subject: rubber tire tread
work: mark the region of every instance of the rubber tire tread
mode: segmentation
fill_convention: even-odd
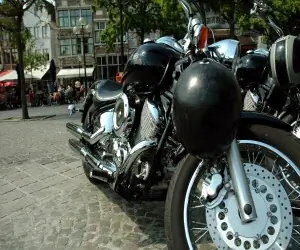
[[[185,194],[190,180],[198,164],[195,160],[195,156],[188,155],[179,162],[170,182],[165,205],[165,230],[168,249],[173,250],[182,250],[189,249],[185,237],[183,221],[183,214]],[[288,132],[271,127],[257,124],[253,125],[249,124],[249,125],[241,127],[237,136],[237,139],[244,140],[254,140],[266,143],[276,148],[288,157],[298,166],[300,166],[300,156],[299,152],[300,146],[300,140]]]

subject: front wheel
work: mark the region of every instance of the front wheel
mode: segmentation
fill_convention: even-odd
[[[165,226],[168,248],[176,250],[193,249],[209,250],[222,249],[288,249],[292,250],[300,249],[299,201],[300,193],[300,172],[297,166],[300,166],[300,140],[289,133],[275,128],[261,125],[252,125],[241,128],[237,137],[242,159],[251,191],[256,207],[258,218],[253,222],[246,224],[240,223],[238,208],[233,190],[222,188],[217,197],[218,201],[215,206],[202,205],[200,198],[204,176],[199,173],[199,160],[190,155],[179,163],[170,183],[166,201],[165,218]]]

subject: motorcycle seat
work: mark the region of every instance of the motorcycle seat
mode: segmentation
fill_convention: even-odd
[[[98,102],[108,102],[113,101],[119,98],[123,93],[123,88],[122,84],[116,82],[112,80],[100,80],[96,85],[95,92],[96,90],[95,97]]]

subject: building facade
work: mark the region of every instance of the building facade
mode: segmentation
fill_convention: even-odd
[[[36,51],[45,55],[48,61],[52,59],[57,62],[57,54],[56,45],[57,47],[56,38],[56,31],[51,24],[51,23],[55,22],[55,9],[53,5],[47,2],[47,6],[41,10],[35,11],[33,7],[24,13],[24,26],[30,30],[32,37],[34,41],[35,49]]]
[[[0,31],[0,71],[13,70],[14,70],[17,62],[18,56],[17,50],[15,46],[10,42],[10,34],[6,31],[2,29]]]

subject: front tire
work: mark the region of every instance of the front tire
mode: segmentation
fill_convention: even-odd
[[[194,249],[190,248],[188,243],[184,220],[185,213],[184,209],[188,188],[192,178],[199,165],[199,160],[193,156],[189,155],[179,163],[174,174],[173,175],[170,183],[165,206],[165,230],[168,249],[177,250]],[[239,140],[250,140],[264,143],[277,149],[291,160],[296,166],[300,166],[300,156],[299,152],[300,144],[300,140],[288,132],[267,126],[259,125],[249,125],[247,126],[241,127],[237,138]],[[205,249],[216,249],[216,245],[205,244]],[[206,225],[199,225],[199,227],[203,227]]]

